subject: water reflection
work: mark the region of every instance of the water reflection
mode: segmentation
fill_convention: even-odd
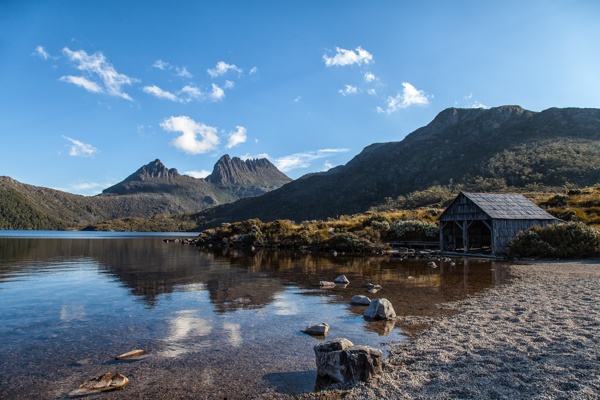
[[[392,258],[363,258],[323,255],[286,251],[243,252],[237,250],[210,252],[163,241],[159,238],[91,239],[0,239],[0,342],[0,383],[8,397],[51,398],[76,387],[117,355],[136,348],[145,348],[151,355],[142,361],[118,365],[136,378],[127,390],[130,397],[160,398],[161,388],[151,382],[156,373],[170,377],[173,396],[185,397],[195,393],[202,397],[252,396],[267,391],[312,390],[316,376],[312,346],[319,340],[299,332],[306,326],[326,321],[330,326],[330,337],[346,337],[355,343],[377,346],[383,341],[404,340],[403,332],[391,321],[365,321],[362,317],[365,307],[351,304],[351,297],[358,294],[391,300],[397,315],[427,316],[441,313],[436,304],[460,299],[508,280],[502,264],[465,259],[438,262],[439,269],[429,268],[426,260],[404,261]],[[331,281],[343,273],[352,282],[345,287],[320,288],[319,281]],[[382,285],[376,293],[368,293],[367,283]],[[222,382],[221,376],[236,376],[236,381]],[[193,392],[184,392],[186,382]]]

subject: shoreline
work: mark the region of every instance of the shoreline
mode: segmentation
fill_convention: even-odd
[[[384,364],[384,373],[368,383],[361,384],[349,390],[335,390],[306,394],[300,398],[337,399],[423,399],[490,398],[597,399],[600,394],[600,260],[566,261],[544,261],[508,267],[514,278],[511,283],[487,290],[483,293],[458,302],[440,304],[441,308],[458,310],[457,314],[424,322],[428,327],[409,341],[394,346]]]

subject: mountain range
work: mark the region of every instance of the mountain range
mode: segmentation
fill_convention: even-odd
[[[191,213],[187,218],[194,220],[197,229],[222,223],[257,218],[266,221],[285,219],[299,221],[332,217],[362,212],[385,201],[436,185],[458,186],[480,191],[499,191],[572,186],[580,187],[595,185],[600,181],[600,109],[552,108],[539,112],[528,111],[518,106],[502,106],[489,109],[467,109],[449,108],[439,113],[429,124],[414,131],[398,142],[371,144],[346,164],[322,173],[313,173],[292,181],[266,159],[245,161],[225,155],[215,165],[213,172],[204,180],[181,175],[174,169],[168,169],[158,160],[144,166],[123,181],[105,190],[99,196],[87,197],[22,184],[7,177],[0,178],[0,229],[65,229],[117,218],[132,217],[148,218],[157,214]]]
[[[9,177],[0,177],[0,229],[63,229],[84,226],[114,219],[135,217],[148,218],[161,214],[175,214],[194,213],[209,207],[234,201],[243,197],[260,195],[292,181],[266,159],[244,160],[223,155],[215,165],[212,174],[205,179],[199,179],[179,174],[175,168],[169,169],[158,159],[143,166],[121,182],[104,190],[100,195],[90,197],[71,194],[52,189],[38,187],[21,183]]]

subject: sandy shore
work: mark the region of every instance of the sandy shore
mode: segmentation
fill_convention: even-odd
[[[433,321],[432,325],[413,340],[395,347],[385,364],[384,374],[368,384],[359,385],[350,391],[332,391],[313,394],[311,398],[330,399],[342,398],[350,399],[600,399],[600,260],[580,262],[547,262],[510,266],[512,274],[517,277],[511,284],[491,289],[479,296],[455,303],[441,305],[459,310],[458,314]],[[410,322],[409,316],[404,322]]]

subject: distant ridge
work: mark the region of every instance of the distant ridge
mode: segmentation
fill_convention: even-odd
[[[528,111],[515,104],[487,109],[467,109],[451,108],[441,111],[429,124],[414,131],[399,142],[371,144],[346,164],[326,173],[308,175],[257,198],[242,199],[237,202],[212,208],[196,215],[202,228],[222,223],[258,218],[265,222],[277,219],[290,219],[296,221],[319,219],[363,212],[376,205],[384,203],[386,198],[394,198],[435,185],[464,185],[482,191],[497,191],[538,186],[563,187],[568,184],[583,187],[600,183],[600,110],[580,108],[552,108],[539,112]]]

